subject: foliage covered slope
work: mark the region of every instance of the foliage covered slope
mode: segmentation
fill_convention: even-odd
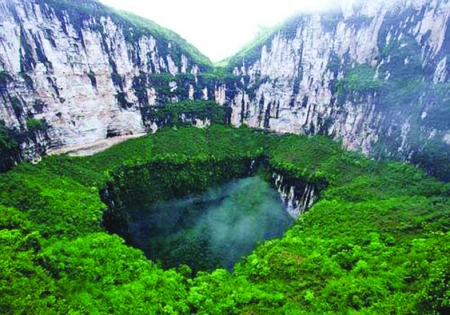
[[[288,37],[294,37],[297,31],[298,23],[298,16],[293,15],[281,23],[280,23],[270,28],[265,29],[256,35],[254,39],[243,47],[235,54],[215,64],[218,67],[223,67],[231,70],[235,67],[237,67],[243,64],[249,64],[253,63],[260,58],[261,51],[262,47],[272,40],[276,36],[284,35]]]
[[[233,129],[214,126],[203,130],[190,128],[166,129],[154,135],[128,141],[92,157],[78,158],[55,156],[46,158],[38,165],[23,164],[0,176],[0,248],[2,255],[0,262],[0,308],[4,314],[43,313],[102,314],[106,313],[129,314],[379,314],[444,314],[450,311],[449,271],[450,267],[450,186],[437,181],[411,166],[397,163],[375,163],[356,154],[343,151],[339,145],[324,137],[304,137],[268,134],[246,129]],[[102,211],[106,208],[100,201],[99,188],[119,170],[146,164],[163,157],[170,159],[187,159],[212,156],[218,157],[253,156],[262,153],[267,157],[270,165],[300,179],[326,183],[321,200],[296,222],[283,238],[263,242],[231,272],[220,269],[210,272],[199,272],[195,278],[190,278],[190,268],[182,266],[176,270],[162,270],[158,264],[147,260],[141,251],[126,246],[120,237],[107,234],[101,224]],[[175,173],[166,180],[175,182],[180,174]]]

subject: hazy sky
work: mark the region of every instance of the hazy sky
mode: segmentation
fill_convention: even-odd
[[[196,47],[213,61],[219,61],[237,52],[241,47],[254,38],[261,26],[270,27],[282,21],[298,11],[325,7],[327,0],[275,0],[263,2],[251,0],[227,0],[223,1],[191,0],[157,0],[153,1],[137,0],[99,0],[103,3],[117,9],[129,11],[152,20],[159,24],[176,32]]]

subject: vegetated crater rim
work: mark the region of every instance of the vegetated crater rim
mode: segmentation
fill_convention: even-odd
[[[207,265],[187,262],[163,264],[167,269],[187,265],[195,272],[202,270],[212,270],[218,268],[226,268],[231,269],[236,262],[250,254],[256,244],[270,238],[281,237],[293,220],[286,212],[287,201],[281,199],[288,198],[287,189],[275,185],[274,170],[267,164],[267,156],[260,154],[256,156],[235,156],[220,158],[208,155],[200,155],[192,157],[173,155],[166,155],[158,156],[144,163],[138,162],[132,165],[123,164],[112,173],[112,180],[102,192],[102,199],[108,207],[103,216],[106,230],[110,233],[114,233],[124,238],[127,244],[142,250],[150,260],[157,261],[154,245],[142,244],[154,238],[165,238],[174,243],[191,243],[192,247],[187,250],[182,248],[186,252],[193,253],[197,252],[196,257],[207,256],[211,257],[210,243],[218,243],[213,239],[221,232],[233,230],[226,227],[212,228],[204,222],[211,222],[211,216],[201,212],[196,219],[181,214],[178,210],[170,209],[169,218],[164,218],[165,213],[157,212],[146,217],[139,208],[143,206],[149,209],[159,203],[169,202],[176,203],[183,203],[183,198],[195,196],[202,198],[200,194],[206,194],[211,187],[216,190],[220,185],[232,185],[234,181],[251,179],[258,175],[262,176],[263,182],[273,191],[272,195],[267,191],[263,194],[259,194],[260,199],[271,196],[279,203],[283,218],[280,222],[282,233],[277,230],[273,229],[274,237],[265,237],[260,234],[249,250],[238,257],[229,251],[228,256],[233,257],[233,261],[226,261],[213,257],[207,261]],[[176,225],[172,222],[168,225],[173,233],[169,233],[156,223],[158,221],[166,223],[170,220],[178,220]],[[261,227],[269,226],[267,222],[276,222],[275,218],[269,216],[270,220],[259,220]],[[222,218],[234,217],[228,211],[226,215],[215,209],[206,211],[217,211]],[[266,208],[261,207],[262,211],[260,218],[268,218]],[[199,227],[192,223],[198,219],[203,230],[200,234]],[[166,251],[169,246],[159,244],[157,247]],[[248,215],[243,220],[247,222],[256,222],[254,218],[250,220]],[[189,231],[181,231],[179,226],[187,226]],[[263,231],[267,236],[271,233],[270,228]],[[212,242],[206,238],[205,234],[212,235]],[[181,252],[178,247],[170,251]],[[188,214],[197,210],[188,209]],[[195,239],[197,243],[191,242],[190,237]],[[140,224],[139,219],[144,220],[144,225]],[[153,230],[149,232],[148,226],[152,226]],[[161,234],[151,234],[158,230]],[[235,221],[233,226],[240,226]],[[184,202],[185,211],[188,205]],[[176,257],[171,257],[172,263]],[[256,191],[252,191],[252,198]],[[240,234],[236,232],[232,236]],[[198,253],[198,249],[204,249]],[[251,239],[251,235],[246,236]]]

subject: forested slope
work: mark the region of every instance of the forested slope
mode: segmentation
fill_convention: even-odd
[[[304,137],[269,134],[247,129],[235,129],[213,126],[207,129],[182,128],[163,130],[157,134],[125,142],[92,157],[74,158],[63,156],[47,157],[39,165],[23,164],[0,176],[1,211],[0,228],[1,264],[0,284],[1,308],[5,314],[38,313],[61,313],[94,314],[98,313],[213,314],[239,313],[256,314],[343,314],[444,314],[449,311],[450,229],[449,202],[450,186],[433,179],[412,166],[395,162],[377,163],[356,154],[343,151],[339,145],[323,137]],[[132,177],[137,171],[147,169],[150,174],[178,165],[190,167],[196,159],[220,161],[224,158],[267,157],[266,166],[293,178],[323,184],[320,200],[289,229],[283,238],[265,241],[230,271],[219,269],[207,272],[200,271],[192,279],[190,268],[186,266],[164,271],[158,263],[147,260],[141,251],[127,246],[119,236],[107,234],[102,224],[102,212],[107,208],[101,201],[99,192],[106,182],[119,178],[143,182],[142,178]],[[183,172],[171,172],[170,177],[160,179],[174,184],[188,180]],[[208,174],[199,169],[192,188]]]

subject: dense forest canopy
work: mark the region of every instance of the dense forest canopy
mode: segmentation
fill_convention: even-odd
[[[304,314],[331,313],[378,314],[394,313],[417,314],[443,314],[449,311],[449,271],[450,186],[432,178],[412,166],[395,162],[377,163],[355,153],[343,151],[339,145],[324,137],[306,137],[266,133],[245,128],[235,129],[212,125],[207,130],[186,127],[170,128],[148,136],[123,143],[91,157],[52,156],[35,165],[25,163],[0,176],[1,207],[0,244],[2,250],[0,298],[1,308],[6,314],[31,313],[165,313],[174,314],[275,313]],[[120,198],[143,198],[142,193],[159,195],[163,186],[182,196],[185,189],[202,189],[212,183],[204,167],[195,169],[196,161],[212,162],[227,165],[214,181],[229,181],[230,166],[239,168],[243,164],[228,162],[249,159],[264,158],[266,168],[290,178],[320,184],[322,188],[320,200],[290,228],[283,237],[263,242],[229,271],[221,269],[198,273],[192,278],[191,268],[184,265],[165,271],[158,262],[148,260],[141,251],[126,245],[120,237],[106,233],[102,218],[106,208],[98,193],[106,188],[127,191]],[[160,187],[145,181],[142,173],[149,177],[158,176]],[[175,167],[176,172],[165,172]]]

